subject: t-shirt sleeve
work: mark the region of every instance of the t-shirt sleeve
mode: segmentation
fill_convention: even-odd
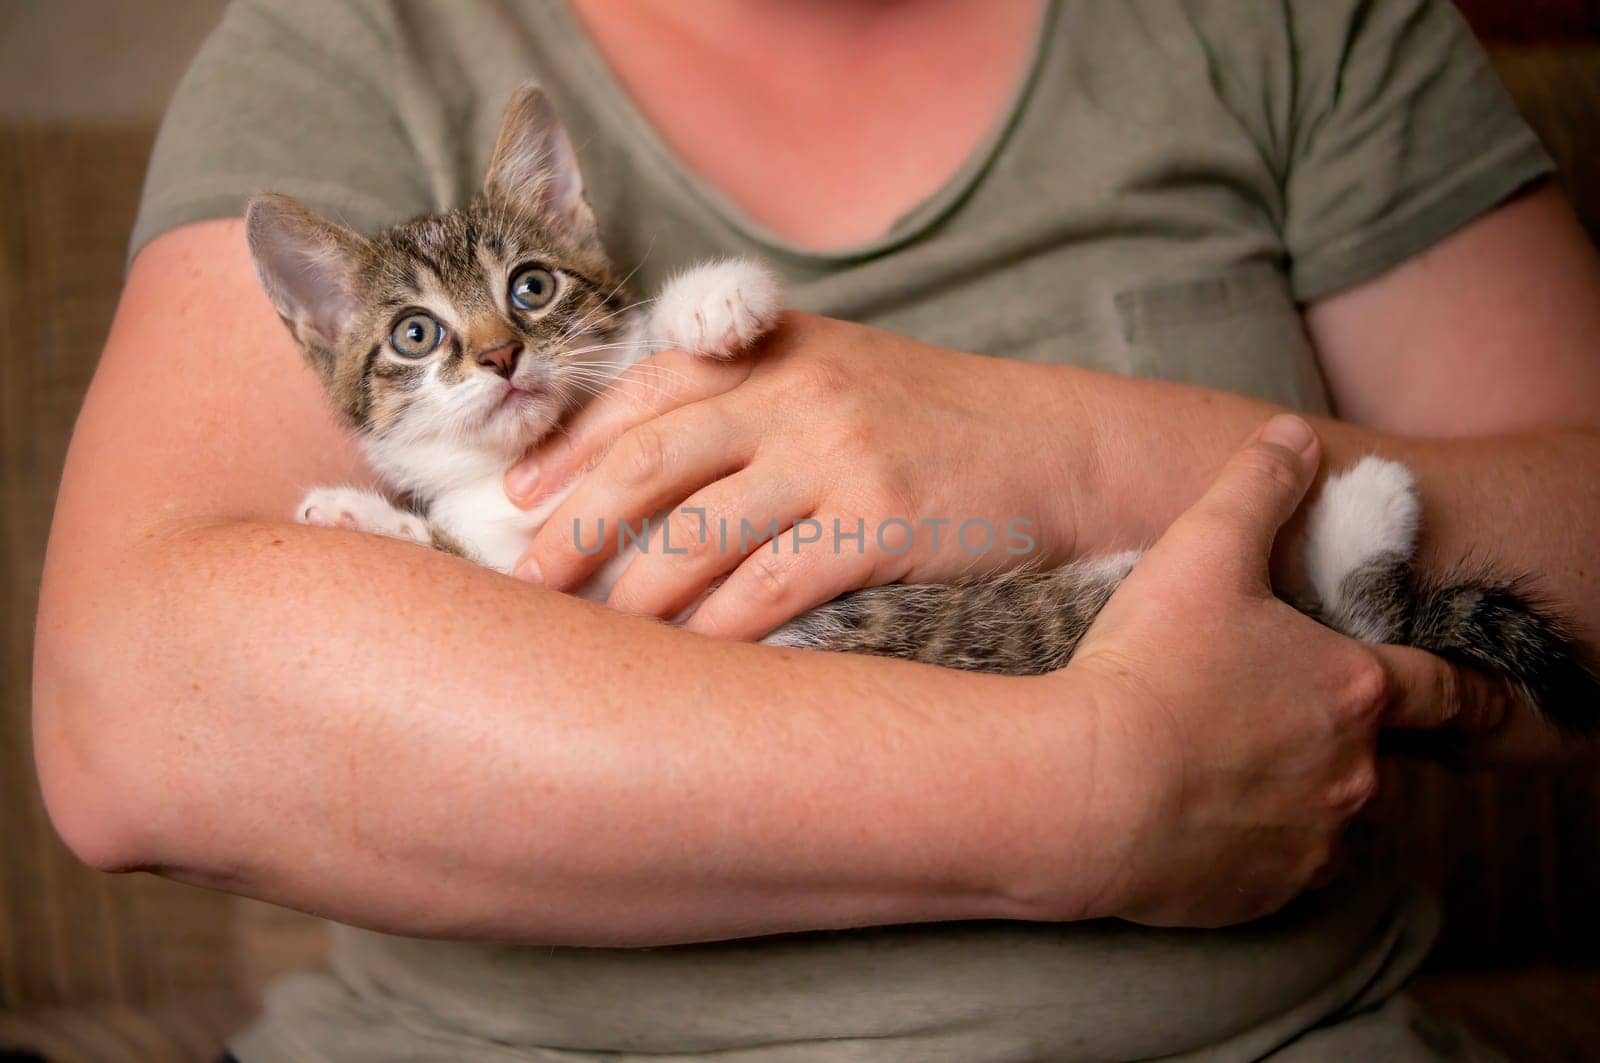
[[[1292,153],[1287,172],[1284,232],[1296,298],[1308,302],[1370,278],[1436,244],[1553,169],[1548,156],[1515,107],[1467,25],[1449,0],[1298,0],[1292,4],[1296,89]]]
[[[394,105],[390,83],[398,60],[392,36],[373,10],[358,3],[323,0],[234,0],[195,58],[170,103],[155,143],[130,244],[129,258],[157,234],[196,220],[240,216],[249,197],[266,190],[286,194],[359,231],[369,232],[430,209],[428,183]]]

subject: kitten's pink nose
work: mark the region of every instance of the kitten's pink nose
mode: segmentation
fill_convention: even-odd
[[[511,341],[480,351],[475,358],[479,365],[493,370],[506,379],[510,379],[514,372],[523,347],[520,342]]]

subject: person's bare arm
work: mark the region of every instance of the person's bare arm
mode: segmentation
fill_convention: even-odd
[[[51,539],[37,636],[35,734],[40,779],[57,829],[81,857],[106,870],[145,869],[402,934],[548,944],[651,945],[806,929],[958,918],[1070,919],[1111,916],[1202,926],[1264,915],[1305,887],[1371,791],[1375,728],[1386,718],[1421,726],[1493,722],[1495,703],[1425,653],[1369,650],[1297,617],[1254,581],[1223,577],[1264,564],[1265,544],[1311,478],[1316,442],[1258,443],[1232,463],[1178,542],[1151,555],[1143,592],[1119,593],[1122,621],[1096,638],[1093,666],[1030,679],[980,676],[873,658],[784,651],[704,638],[536,589],[420,546],[278,519],[310,481],[364,475],[252,281],[237,221],[175,231],[140,254],[72,447]]]
[[[1590,648],[1600,648],[1600,570],[1593,549],[1600,526],[1600,261],[1559,192],[1547,187],[1508,204],[1418,258],[1309,309],[1308,320],[1335,406],[1335,418],[1313,419],[1334,470],[1374,451],[1407,462],[1417,473],[1424,495],[1424,564],[1438,571],[1477,563],[1508,574],[1526,573],[1578,623]],[[1085,542],[1156,534],[1201,490],[1243,432],[1271,407],[1220,392],[1148,381],[1097,378],[1091,393],[1103,416],[1092,482],[1081,495]]]
[[[1046,779],[1042,728],[1008,723],[980,707],[1015,700],[998,680],[840,657],[804,657],[696,637],[523,585],[446,555],[395,541],[285,522],[306,486],[368,476],[254,281],[237,221],[193,226],[160,238],[139,255],[72,445],[50,545],[37,640],[37,753],[50,810],[66,839],[90,862],[107,869],[146,868],[396,932],[543,942],[656,943],[804,928],[1018,913],[1003,883],[1043,826],[1065,831],[1063,816],[1037,813],[1075,754],[1061,748]],[[981,754],[984,771],[951,770]]]

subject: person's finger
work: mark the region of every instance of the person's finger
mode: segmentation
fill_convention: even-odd
[[[526,509],[549,496],[602,453],[627,430],[683,406],[726,392],[749,376],[750,360],[721,361],[670,350],[633,366],[607,384],[603,392],[577,412],[563,429],[555,432],[507,471],[504,480],[505,491],[516,506]]]
[[[1186,544],[1200,547],[1209,556],[1248,582],[1266,587],[1268,558],[1279,530],[1299,506],[1314,477],[1320,455],[1320,445],[1310,425],[1298,417],[1284,413],[1271,419],[1246,448],[1232,456],[1201,499],[1175,522],[1156,549],[1169,549]]]
[[[759,639],[804,611],[857,588],[896,577],[875,578],[880,561],[872,554],[849,549],[840,551],[826,530],[835,527],[832,518],[816,518],[779,537],[776,553],[769,544],[753,551],[686,621],[684,627],[698,633],[733,639]],[[797,532],[807,540],[820,528],[823,537],[796,550],[792,540]]]
[[[634,558],[613,587],[607,603],[621,611],[666,619],[675,616],[694,601],[715,580],[737,567],[747,554],[790,529],[814,510],[817,500],[789,480],[766,469],[750,467],[718,481],[697,492],[663,518],[663,530],[652,533],[647,548]],[[785,545],[795,537],[791,534],[783,537]]]
[[[1382,645],[1371,647],[1386,672],[1385,702],[1381,709],[1380,726],[1386,729],[1417,731],[1451,731],[1466,735],[1483,735],[1498,729],[1512,712],[1513,696],[1504,683],[1485,674],[1456,665],[1430,653],[1409,647]]]
[[[568,497],[557,506],[513,571],[519,577],[560,591],[575,588],[602,563],[616,553],[623,524],[638,531],[649,518],[742,467],[754,453],[758,434],[748,425],[710,403],[694,403],[627,430],[594,468],[583,475]],[[596,535],[600,539],[597,550],[590,545]]]

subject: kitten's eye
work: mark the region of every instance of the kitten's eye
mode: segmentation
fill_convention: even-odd
[[[390,337],[392,346],[399,355],[409,358],[421,358],[435,350],[443,339],[444,329],[431,315],[419,312],[408,315],[395,326]]]
[[[512,304],[521,309],[530,311],[544,308],[551,302],[556,292],[557,282],[552,272],[544,268],[532,267],[520,271],[513,276],[510,287],[509,297]]]

